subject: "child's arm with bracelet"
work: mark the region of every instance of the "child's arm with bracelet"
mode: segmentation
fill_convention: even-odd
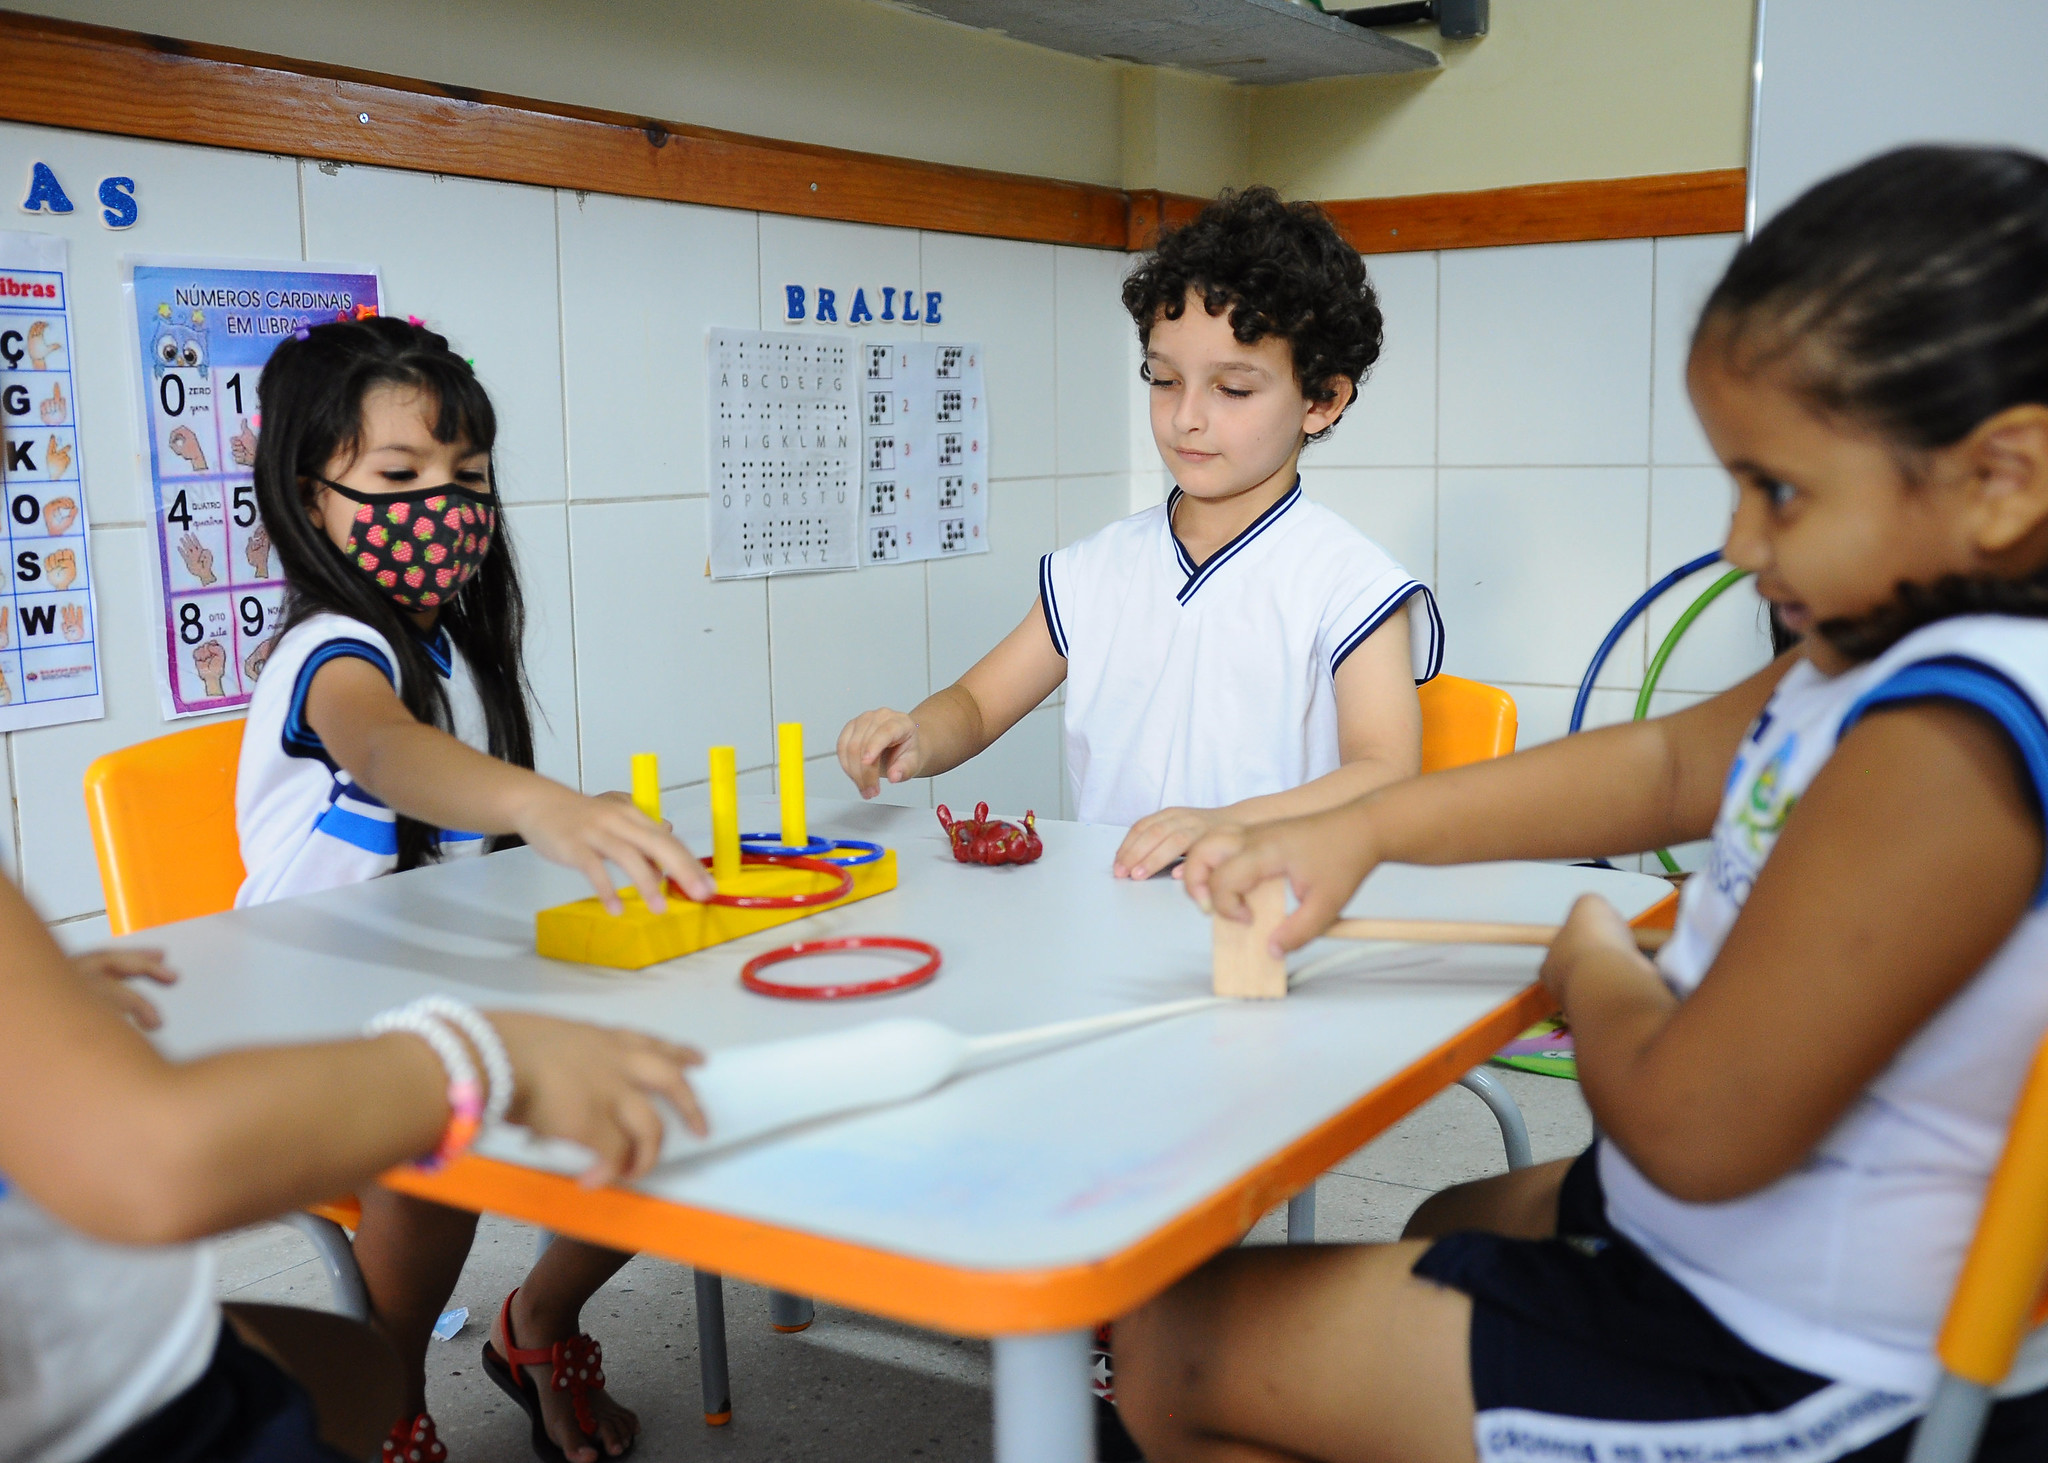
[[[1659,847],[1703,837],[1711,828],[1730,763],[1743,736],[1792,660],[1787,656],[1719,696],[1668,717],[1582,733],[1509,757],[1400,782],[1329,811],[1250,828],[1219,828],[1190,848],[1183,870],[1189,894],[1206,909],[1240,921],[1249,918],[1244,899],[1251,889],[1273,878],[1287,878],[1300,904],[1274,932],[1279,949],[1294,949],[1329,926],[1369,872],[1381,861],[1447,864],[1499,859],[1582,857]]]
[[[1678,1199],[1717,1203],[1760,1189],[1799,1165],[1913,1035],[1984,966],[2017,925],[2042,882],[2044,839],[2037,797],[2006,734],[1985,716],[1952,703],[1922,702],[1873,712],[1849,731],[1785,825],[1723,946],[1697,988],[1681,1004],[1635,947],[1617,912],[1598,898],[1583,898],[1552,948],[1542,974],[1573,1028],[1581,1085],[1597,1125],[1650,1181]]]
[[[185,1064],[166,1061],[88,982],[136,962],[68,962],[16,887],[0,878],[0,1110],[0,1173],[58,1219],[86,1233],[124,1244],[191,1240],[347,1192],[392,1167],[434,1151],[451,1124],[451,1074],[432,1046],[414,1034],[238,1051]],[[665,1099],[699,1132],[703,1124],[684,1076],[699,1054],[644,1035],[517,1012],[488,1015],[510,1061],[508,1120],[588,1146],[599,1158],[585,1181],[599,1184],[645,1172],[659,1154],[663,1120],[652,1099]]]
[[[366,661],[346,656],[319,667],[308,693],[304,715],[328,752],[363,787],[395,811],[437,826],[520,836],[542,856],[583,873],[611,913],[621,908],[607,863],[623,872],[653,910],[665,908],[664,876],[695,900],[707,899],[716,889],[697,858],[659,823],[618,798],[586,796],[545,777],[474,750],[452,736],[413,717],[382,672]]]
[[[1343,660],[1334,677],[1341,765],[1331,772],[1296,787],[1217,808],[1168,807],[1132,825],[1113,860],[1115,876],[1144,879],[1167,867],[1208,831],[1231,825],[1256,825],[1334,808],[1382,787],[1416,775],[1420,771],[1422,720],[1412,672],[1408,610],[1404,605]]]
[[[1065,680],[1066,666],[1047,630],[1041,603],[1036,603],[1023,622],[954,684],[928,697],[908,714],[882,707],[853,718],[841,732],[837,746],[840,766],[866,799],[876,796],[881,782],[899,783],[913,777],[939,775],[980,754],[1052,693]]]

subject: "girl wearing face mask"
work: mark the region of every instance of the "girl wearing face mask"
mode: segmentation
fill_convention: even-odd
[[[618,905],[611,865],[659,910],[667,878],[695,899],[714,892],[702,866],[678,840],[619,796],[589,797],[535,773],[521,640],[524,609],[493,471],[494,409],[471,368],[440,335],[416,324],[373,318],[321,325],[279,345],[261,377],[262,429],[254,469],[256,498],[287,583],[279,636],[249,708],[238,774],[237,823],[246,876],[238,907],[323,890],[522,839],[547,859],[582,871],[608,906]],[[638,1420],[605,1394],[595,1341],[580,1332],[580,1308],[628,1257],[563,1239],[552,1245],[501,1309],[484,1356],[486,1371],[530,1413],[539,1456],[589,1463],[631,1448]],[[476,1216],[368,1187],[355,1249],[379,1320],[409,1369],[408,1400],[384,1456],[435,1463],[447,1456],[425,1411],[424,1360],[430,1330],[456,1284],[473,1236]]]

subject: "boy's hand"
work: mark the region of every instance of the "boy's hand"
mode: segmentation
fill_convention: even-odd
[[[1286,878],[1299,905],[1277,926],[1269,948],[1277,955],[1293,950],[1319,934],[1338,918],[1345,904],[1379,860],[1371,839],[1354,812],[1341,808],[1247,828],[1228,824],[1205,835],[1186,852],[1181,871],[1190,896],[1207,913],[1245,923],[1251,919],[1245,900],[1250,891],[1274,878]]]
[[[599,1161],[579,1179],[592,1188],[644,1174],[657,1160],[662,1147],[663,1119],[652,1098],[665,1098],[692,1132],[702,1137],[708,1128],[684,1073],[704,1060],[700,1052],[638,1032],[593,1026],[532,1013],[496,1011],[485,1013],[503,1040],[513,1069],[515,1092],[506,1118],[543,1136],[571,1140],[595,1151]]]
[[[149,999],[124,983],[130,978],[146,978],[165,986],[175,982],[177,975],[164,964],[162,950],[146,948],[109,948],[86,952],[70,958],[73,967],[95,993],[141,1030],[152,1031],[161,1028],[161,1015]]]
[[[666,909],[665,879],[672,881],[691,899],[703,901],[717,891],[707,871],[678,839],[627,801],[606,797],[588,797],[546,779],[536,778],[537,787],[515,818],[515,831],[545,859],[583,872],[608,912],[618,915],[623,908],[606,863],[620,870],[638,890],[649,908],[658,913]]]
[[[865,800],[877,796],[881,779],[897,784],[917,775],[923,759],[918,724],[907,714],[883,708],[858,715],[843,728],[836,747],[842,771],[854,782]]]
[[[1233,822],[1221,810],[1173,806],[1150,815],[1130,827],[1113,860],[1113,877],[1145,880],[1183,856],[1195,842],[1209,832],[1228,826]],[[1185,871],[1176,869],[1176,877],[1182,877]]]

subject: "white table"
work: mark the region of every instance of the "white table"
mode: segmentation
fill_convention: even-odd
[[[999,1463],[1076,1463],[1092,1448],[1086,1372],[1090,1329],[1143,1301],[1239,1237],[1269,1208],[1470,1069],[1545,1010],[1533,948],[1356,946],[1358,973],[1328,975],[1281,1001],[1207,1009],[965,1077],[911,1103],[828,1122],[656,1172],[636,1186],[588,1193],[556,1175],[478,1155],[431,1177],[402,1169],[388,1181],[409,1191],[933,1328],[995,1338],[996,1440]],[[1135,884],[1108,877],[1117,830],[1043,822],[1046,855],[1037,865],[997,869],[955,864],[929,811],[820,802],[812,831],[881,841],[898,850],[901,884],[894,892],[638,973],[546,961],[533,951],[533,912],[588,893],[580,878],[522,850],[149,930],[135,939],[165,946],[184,981],[162,995],[164,1050],[185,1057],[242,1044],[353,1034],[369,1015],[427,992],[647,1029],[712,1050],[901,1015],[927,1016],[975,1036],[1207,993],[1210,929],[1172,879]],[[1601,891],[1631,918],[1665,899],[1670,886],[1646,875],[1536,864],[1494,864],[1445,871],[1390,867],[1375,873],[1349,908],[1356,915],[1556,922],[1579,892]],[[831,1003],[780,1001],[743,992],[736,971],[748,956],[798,938],[854,932],[903,933],[936,942],[947,962],[935,982],[896,996]],[[776,827],[771,801],[747,799],[744,827]],[[1295,966],[1343,947],[1325,941],[1293,958]],[[686,813],[676,820],[695,848],[707,843]]]

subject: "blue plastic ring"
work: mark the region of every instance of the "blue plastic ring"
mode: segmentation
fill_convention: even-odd
[[[742,833],[739,838],[744,851],[771,857],[809,857],[828,852],[837,845],[834,841],[814,836],[810,837],[805,846],[797,847],[781,844],[779,831],[759,833]]]
[[[842,849],[849,848],[863,850],[858,856],[849,858],[821,857],[816,861],[844,868],[876,863],[884,856],[885,848],[879,844],[855,839],[838,839],[832,841],[832,847]]]

